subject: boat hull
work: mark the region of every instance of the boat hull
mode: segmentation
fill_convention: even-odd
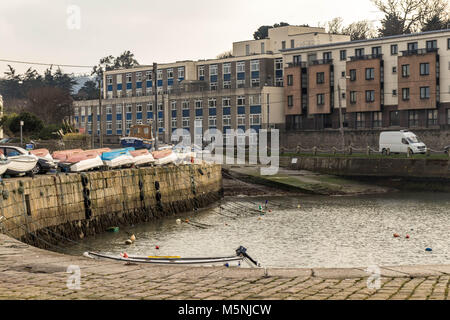
[[[101,161],[100,155],[96,157],[91,159],[82,160],[70,166],[70,171],[73,172],[81,172],[99,168],[103,166],[104,165],[102,159]]]
[[[135,150],[144,149],[151,149],[153,146],[153,141],[151,140],[144,139],[138,138],[128,137],[126,138],[121,138],[120,141],[122,147],[126,148],[131,147],[137,149]]]
[[[7,167],[6,174],[9,174],[14,175],[26,173],[34,169],[38,161],[38,158],[34,156],[18,156],[16,157],[10,157],[8,158],[10,161]]]

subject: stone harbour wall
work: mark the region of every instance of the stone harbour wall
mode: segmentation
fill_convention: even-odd
[[[201,165],[192,165],[91,172],[79,174],[61,174],[50,176],[38,176],[34,178],[20,178],[3,181],[0,186],[1,193],[0,198],[1,212],[0,231],[23,242],[43,248],[48,248],[55,244],[62,243],[66,239],[77,240],[84,237],[104,232],[111,227],[129,225],[149,221],[176,213],[189,211],[207,206],[220,199],[222,192],[221,165],[203,164]]]

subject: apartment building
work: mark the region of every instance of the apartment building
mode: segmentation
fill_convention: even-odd
[[[285,67],[285,110],[287,130],[320,130],[330,128],[340,128],[339,104],[341,108],[344,126],[352,129],[401,128],[439,128],[450,124],[450,30],[442,30],[415,34],[394,36],[376,39],[325,44],[282,50]]]

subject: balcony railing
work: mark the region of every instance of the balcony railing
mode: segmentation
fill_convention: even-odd
[[[317,60],[314,60],[310,62],[310,65],[318,65],[331,64],[333,63],[333,59],[321,59]]]
[[[418,55],[422,55],[428,53],[438,52],[438,48],[421,48],[423,49],[418,49],[402,51],[402,55],[405,56]]]
[[[369,55],[364,55],[354,56],[350,57],[351,62],[352,61],[365,60],[378,59],[382,59],[383,55],[384,54],[367,54]]]

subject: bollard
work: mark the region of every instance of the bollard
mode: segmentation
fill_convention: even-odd
[[[367,151],[366,152],[367,156],[370,156],[371,155],[371,151],[370,146],[367,146]]]
[[[313,155],[316,156],[317,154],[317,147],[313,147]]]

